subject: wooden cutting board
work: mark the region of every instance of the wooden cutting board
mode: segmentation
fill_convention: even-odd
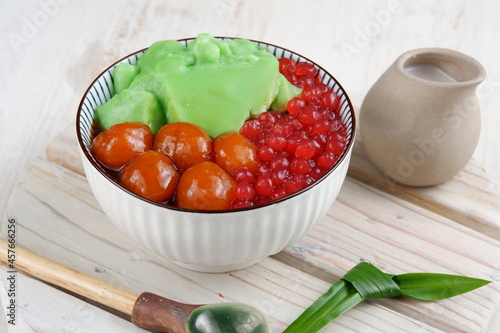
[[[335,281],[361,260],[368,260],[387,272],[396,274],[421,271],[466,275],[495,281],[487,286],[467,294],[439,302],[422,302],[400,299],[386,299],[369,301],[344,314],[325,328],[323,332],[500,332],[500,190],[473,161],[453,179],[437,187],[414,189],[392,183],[379,174],[366,157],[359,139],[354,149],[348,176],[337,199],[325,217],[306,236],[280,253],[244,270],[222,274],[205,274],[182,269],[125,237],[106,217],[95,200],[83,173],[73,128],[69,128],[58,136],[47,148],[47,157],[37,159],[26,171],[12,195],[4,221],[3,238],[9,220],[16,219],[16,242],[44,256],[135,293],[149,291],[184,302],[197,303],[222,302],[243,302],[260,308],[269,318],[275,332],[280,332]],[[18,278],[18,311],[24,325],[32,330],[65,331],[70,327],[76,332],[141,331],[119,316],[82,301],[26,276]],[[75,315],[75,309],[85,309],[85,315]]]

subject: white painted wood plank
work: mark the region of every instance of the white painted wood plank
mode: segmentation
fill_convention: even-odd
[[[358,138],[353,152],[348,175],[352,177],[395,196],[416,204],[424,208],[449,218],[456,222],[496,239],[500,241],[500,183],[494,182],[492,176],[473,159],[467,164],[465,168],[450,180],[436,186],[419,188],[409,187],[396,183],[378,171],[368,158],[363,148],[361,140]]]

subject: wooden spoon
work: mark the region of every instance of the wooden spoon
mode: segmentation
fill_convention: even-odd
[[[7,240],[0,239],[1,263],[13,270],[21,270],[34,276],[41,280],[75,293],[130,316],[132,323],[139,327],[154,331],[167,332],[185,332],[189,333],[208,332],[230,333],[234,332],[259,333],[266,333],[271,332],[267,319],[259,310],[247,305],[236,303],[229,303],[193,305],[178,302],[147,292],[137,295],[121,289],[58,263],[38,255],[18,245],[10,249]],[[8,261],[8,254],[15,254],[15,261]]]

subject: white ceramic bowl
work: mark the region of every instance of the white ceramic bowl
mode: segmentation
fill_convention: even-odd
[[[182,267],[203,272],[224,272],[241,269],[254,264],[269,256],[279,252],[300,238],[312,228],[327,211],[337,196],[347,172],[355,134],[355,123],[354,110],[347,95],[339,83],[321,67],[313,63],[318,69],[323,82],[332,88],[340,97],[342,119],[348,130],[347,148],[337,163],[327,174],[310,186],[294,194],[277,201],[261,206],[237,210],[216,212],[196,211],[164,206],[142,198],[126,190],[113,180],[92,156],[90,150],[94,111],[95,107],[108,101],[114,93],[112,76],[114,67],[121,62],[128,62],[134,64],[145,50],[141,50],[116,62],[99,75],[84,94],[77,113],[76,127],[81,156],[88,181],[98,202],[111,221],[128,236],[150,250],[166,257]],[[308,59],[286,49],[262,42],[253,41],[279,58],[287,57],[297,61],[313,62]],[[178,41],[182,43],[189,43],[193,38]]]

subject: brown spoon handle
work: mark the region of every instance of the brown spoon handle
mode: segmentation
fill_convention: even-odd
[[[34,276],[39,279],[65,289],[131,316],[135,302],[138,296],[107,283],[51,260],[36,254],[16,244],[15,248],[9,248],[9,244],[5,239],[0,239],[0,260],[9,267],[8,254],[15,253],[15,261],[13,262],[14,270],[21,270]]]
[[[11,248],[6,240],[0,238],[0,260],[4,266],[9,267],[13,270],[21,270],[39,279],[80,295],[130,316],[132,321],[135,325],[149,330],[165,332],[186,332],[186,323],[192,311],[202,305],[192,305],[181,303],[146,292],[139,296],[124,290],[51,260],[36,254],[18,245]],[[14,261],[9,262],[9,254],[15,254]]]

